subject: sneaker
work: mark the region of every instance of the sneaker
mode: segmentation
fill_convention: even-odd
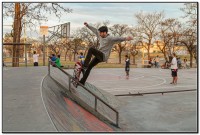
[[[80,81],[78,82],[81,83],[83,85],[84,85],[86,84]]]

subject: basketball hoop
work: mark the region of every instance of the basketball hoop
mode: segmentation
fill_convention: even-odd
[[[46,35],[44,36],[48,35],[48,26],[40,26],[40,34],[42,35]]]

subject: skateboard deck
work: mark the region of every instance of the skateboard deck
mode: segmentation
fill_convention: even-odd
[[[80,77],[81,72],[82,70],[82,66],[81,62],[76,62],[74,66],[74,71],[73,76],[74,80],[72,80],[72,84],[76,87],[77,87]]]

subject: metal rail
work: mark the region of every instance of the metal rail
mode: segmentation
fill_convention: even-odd
[[[27,43],[3,43],[3,45],[31,45],[33,44]]]
[[[20,63],[18,64],[23,63],[25,63],[26,68],[28,64],[27,61],[27,46],[31,45],[33,44],[27,43],[3,43],[3,45],[9,45],[16,46],[21,45],[25,46],[24,50],[25,54],[25,57],[10,57],[13,58],[23,58],[26,60],[23,62],[13,62],[13,61],[10,63]],[[9,62],[5,62],[3,63],[7,63]],[[4,58],[3,57],[3,59],[4,59]]]
[[[94,108],[96,112],[98,112],[97,107],[97,102],[98,100],[102,102],[103,103],[112,110],[116,113],[116,123],[114,123],[118,128],[119,126],[119,115],[118,111],[104,101],[97,95],[92,92],[83,85],[76,80],[68,73],[61,68],[56,65],[55,66],[66,75],[68,76],[69,80],[69,88],[70,92],[72,92],[71,89],[71,80],[75,81],[80,86],[85,90],[95,97],[95,106]],[[50,76],[50,66],[51,60],[49,60],[48,67],[48,73]]]
[[[116,95],[114,96],[141,96],[149,94],[162,94],[163,95],[165,93],[170,93],[181,92],[192,91],[196,91],[196,89],[191,89],[187,90],[183,90],[169,91],[164,91],[160,92],[162,91],[158,92],[153,92],[139,93],[140,92],[136,93],[131,94],[133,93],[126,94],[122,94]]]

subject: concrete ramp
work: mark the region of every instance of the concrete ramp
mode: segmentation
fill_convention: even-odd
[[[44,79],[42,85],[42,95],[45,106],[48,113],[52,121],[56,128],[59,132],[88,132],[86,131],[93,132],[114,132],[119,129],[109,124],[102,121],[86,110],[80,106],[68,97],[65,93],[66,89],[55,80],[51,77],[47,75]]]

